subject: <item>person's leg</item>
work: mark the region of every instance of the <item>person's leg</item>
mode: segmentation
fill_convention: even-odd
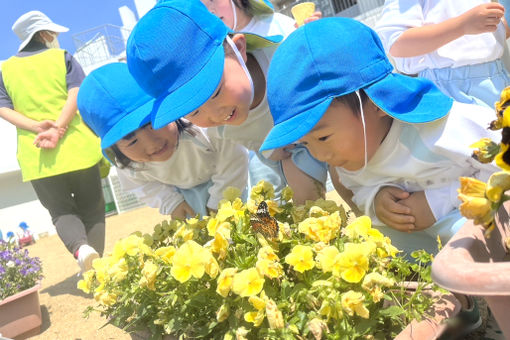
[[[72,190],[74,195],[74,199],[77,209],[77,213],[85,227],[87,241],[86,243],[96,250],[99,254],[103,254],[105,242],[105,206],[98,164],[93,167],[73,172],[71,176],[72,178]]]
[[[30,181],[41,203],[50,213],[58,235],[70,253],[74,255],[80,246],[87,243],[87,238],[85,226],[77,215],[76,207],[68,180],[69,175],[68,173]]]

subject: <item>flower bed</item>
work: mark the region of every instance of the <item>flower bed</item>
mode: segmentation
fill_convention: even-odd
[[[368,217],[359,217],[349,224],[346,212],[332,201],[320,200],[299,207],[291,203],[292,191],[284,188],[281,201],[274,201],[273,187],[261,181],[252,191],[251,199],[245,204],[240,199],[238,190],[228,190],[215,216],[183,221],[173,220],[156,225],[153,235],[134,234],[117,242],[111,255],[94,261],[93,267],[78,284],[83,291],[93,293],[98,305],[95,309],[108,318],[110,322],[131,332],[149,330],[155,339],[167,334],[193,338],[236,339],[296,339],[304,337],[340,339],[374,338],[393,338],[414,319],[422,319],[436,299],[422,291],[430,280],[430,270],[426,265],[432,257],[424,252],[413,253],[417,263],[410,263],[398,256],[389,239],[372,227]],[[414,275],[421,282],[411,294],[402,286],[397,284]]]

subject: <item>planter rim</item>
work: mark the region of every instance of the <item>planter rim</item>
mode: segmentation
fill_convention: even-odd
[[[39,283],[38,283],[32,287],[17,293],[13,295],[7,297],[3,300],[0,301],[0,306],[4,305],[10,302],[27,295],[35,291],[37,291],[41,288],[41,284]]]

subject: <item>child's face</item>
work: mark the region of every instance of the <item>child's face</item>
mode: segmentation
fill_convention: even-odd
[[[320,120],[311,131],[300,140],[310,151],[313,156],[319,160],[325,162],[334,167],[341,167],[350,171],[355,171],[361,169],[364,165],[365,153],[364,146],[363,127],[361,118],[361,114],[354,113],[349,106],[343,103],[333,101],[333,102]],[[378,108],[368,99],[364,105],[364,114],[366,126],[367,152],[367,159],[370,160],[377,150],[389,130],[392,121],[391,118]]]
[[[203,4],[207,7],[209,11],[221,19],[227,27],[233,28],[234,23],[234,19],[231,0],[201,0]]]
[[[225,125],[240,125],[247,119],[251,103],[251,88],[250,81],[234,53],[228,48],[226,51],[223,75],[218,87],[210,98],[200,107],[195,111],[188,114],[184,117],[195,125],[202,127],[211,127]],[[232,38],[245,62],[247,60],[245,39],[243,35],[237,34]]]
[[[179,134],[177,126],[175,122],[155,131],[150,124],[138,129],[134,132],[127,135],[116,143],[117,146],[124,155],[135,162],[160,162],[168,160],[173,154],[178,144]]]

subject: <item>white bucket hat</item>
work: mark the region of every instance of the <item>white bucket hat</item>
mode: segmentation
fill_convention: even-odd
[[[13,25],[12,30],[18,37],[22,42],[19,47],[18,51],[22,50],[30,41],[36,32],[46,30],[59,33],[66,32],[70,30],[68,28],[54,23],[43,13],[39,11],[31,11],[26,13],[19,17]]]

